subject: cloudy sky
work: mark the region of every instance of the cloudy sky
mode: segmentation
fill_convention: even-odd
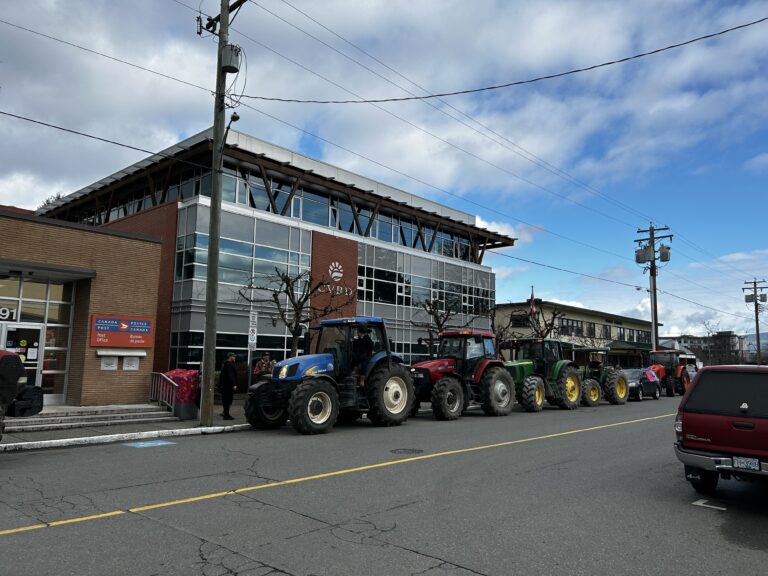
[[[768,21],[645,58],[561,78],[436,100],[351,105],[278,103],[246,96],[322,100],[375,99],[448,92],[520,81],[611,61],[675,44],[768,17],[768,1],[718,2],[651,0],[610,1],[372,0],[311,2],[307,0],[258,0],[247,3],[235,17],[230,40],[245,51],[243,71],[232,81],[232,93],[241,94],[237,129],[477,215],[481,224],[519,238],[515,247],[486,260],[496,270],[499,302],[524,300],[535,285],[536,297],[649,319],[648,276],[634,261],[635,240],[651,223],[671,229],[672,258],[659,274],[661,334],[704,333],[704,326],[754,333],[754,320],[740,290],[746,280],[768,278],[768,241],[766,233],[768,165]],[[216,0],[4,0],[0,6],[0,110],[151,150],[160,150],[211,125],[216,39],[195,34],[195,15],[219,13]],[[69,193],[142,158],[144,154],[0,115],[0,203],[34,208],[55,192]]]

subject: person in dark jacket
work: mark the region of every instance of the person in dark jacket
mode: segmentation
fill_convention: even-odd
[[[230,352],[222,366],[219,380],[219,384],[222,400],[223,411],[222,416],[224,420],[232,420],[235,418],[230,415],[230,409],[233,399],[234,391],[237,381],[237,371],[235,366],[236,358],[236,353]]]

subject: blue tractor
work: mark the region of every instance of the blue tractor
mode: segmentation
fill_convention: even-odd
[[[364,412],[375,425],[388,426],[399,425],[407,419],[415,398],[411,374],[404,366],[401,357],[391,351],[384,320],[373,316],[322,320],[317,338],[316,354],[300,356],[283,360],[274,367],[271,377],[250,386],[245,404],[245,414],[248,421],[255,429],[278,429],[289,419],[296,430],[303,434],[315,434],[327,432],[337,422],[352,422],[360,418]]]

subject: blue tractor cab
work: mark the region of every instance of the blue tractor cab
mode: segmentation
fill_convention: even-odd
[[[384,319],[376,317],[355,317],[323,320],[316,338],[316,353],[287,359],[277,364],[270,377],[250,386],[245,406],[246,417],[251,425],[258,429],[279,428],[289,419],[296,430],[305,435],[327,432],[338,421],[349,422],[359,419],[364,412],[373,423],[384,426],[401,424],[407,419],[414,397],[411,375],[405,368],[401,357],[392,351]]]

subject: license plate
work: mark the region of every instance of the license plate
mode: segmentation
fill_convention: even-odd
[[[755,458],[750,458],[734,456],[732,462],[733,468],[756,471],[760,471],[760,461]]]

